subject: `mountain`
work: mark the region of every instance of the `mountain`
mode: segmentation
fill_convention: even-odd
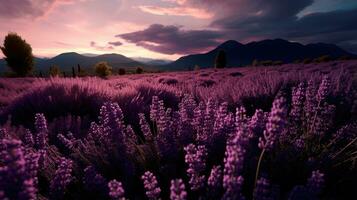
[[[87,56],[83,55],[73,52],[64,53],[47,60],[39,60],[36,65],[37,69],[42,70],[47,70],[51,66],[56,65],[60,67],[64,71],[69,71],[73,67],[75,67],[79,64],[84,69],[92,68],[95,64],[101,61],[105,61],[114,68],[133,68],[139,66],[143,66],[143,64],[133,60],[129,58],[119,54],[106,54],[95,56]]]
[[[71,71],[72,67],[76,67],[78,64],[83,68],[81,69],[89,70],[97,63],[101,61],[105,61],[114,68],[127,68],[125,69],[135,68],[139,66],[148,67],[147,65],[134,60],[119,54],[106,54],[94,56],[88,56],[83,55],[73,52],[67,52],[69,53],[64,53],[56,56],[52,58],[35,58],[35,71],[43,71],[44,73],[48,72],[50,66],[56,65],[59,66],[62,71]],[[7,70],[6,63],[3,59],[0,59],[0,72],[3,72]]]
[[[357,58],[357,56],[347,52],[335,45],[331,44],[318,43],[305,45],[295,42],[291,42],[281,39],[276,39],[272,40],[265,40],[257,42],[253,42],[246,44],[242,44],[236,41],[232,40],[227,41],[207,53],[184,56],[175,61],[164,66],[161,68],[168,70],[185,70],[189,68],[193,68],[196,64],[202,68],[212,67],[216,56],[220,50],[224,50],[227,58],[227,66],[232,67],[247,65],[252,63],[254,59],[262,61],[264,60],[281,61],[287,63],[308,58],[316,58],[325,55],[329,55],[334,58],[337,58],[343,56],[348,56]]]

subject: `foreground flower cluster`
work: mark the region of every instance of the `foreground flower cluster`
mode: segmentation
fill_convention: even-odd
[[[232,109],[227,103],[213,100],[198,101],[191,95],[183,95],[177,107],[166,107],[164,101],[157,96],[153,96],[149,112],[138,114],[139,124],[126,123],[126,117],[118,104],[114,102],[106,102],[101,108],[98,120],[91,123],[88,132],[64,132],[58,134],[52,130],[44,115],[39,113],[34,116],[34,127],[30,129],[6,127],[0,129],[0,199],[165,199],[179,200],[192,199],[315,199],[333,196],[338,198],[341,193],[329,193],[340,186],[341,182],[346,189],[342,191],[343,195],[354,195],[349,187],[357,182],[348,180],[355,173],[357,125],[354,110],[343,113],[344,119],[336,119],[341,114],[336,108],[340,102],[354,103],[341,94],[338,102],[331,92],[331,79],[325,75],[317,86],[312,80],[295,85],[288,89],[283,89],[275,96],[270,110],[257,109],[250,115],[242,105]]]

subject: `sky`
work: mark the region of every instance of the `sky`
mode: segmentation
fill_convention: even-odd
[[[320,42],[336,44],[350,52],[357,53],[357,0],[230,0],[0,0],[0,45],[8,32],[16,32],[32,46],[34,55],[41,57],[50,57],[66,52],[90,53],[94,54],[117,53],[130,57],[142,57],[164,59],[176,59],[183,55],[205,52],[212,49],[224,41],[232,39],[242,43],[267,39],[281,38],[306,44]]]

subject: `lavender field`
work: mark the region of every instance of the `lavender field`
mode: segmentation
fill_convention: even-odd
[[[246,199],[262,200],[275,199],[357,199],[357,61],[334,61],[320,64],[287,64],[279,66],[265,66],[218,69],[205,69],[194,71],[139,74],[135,75],[111,76],[106,79],[96,77],[64,78],[0,78],[0,199],[151,199],[170,199],[174,200],[197,199],[223,199],[227,200]]]

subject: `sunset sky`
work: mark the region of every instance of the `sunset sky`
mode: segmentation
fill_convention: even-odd
[[[272,38],[282,38],[303,43],[318,42],[334,43],[351,52],[357,53],[357,0],[237,0],[0,0],[0,36],[1,44],[7,32],[17,32],[30,43],[36,56],[49,57],[65,52],[92,53],[96,54],[113,53],[119,53],[131,57],[140,57],[174,59],[187,54],[204,52],[213,48],[222,42],[231,39],[244,43],[257,40]]]

